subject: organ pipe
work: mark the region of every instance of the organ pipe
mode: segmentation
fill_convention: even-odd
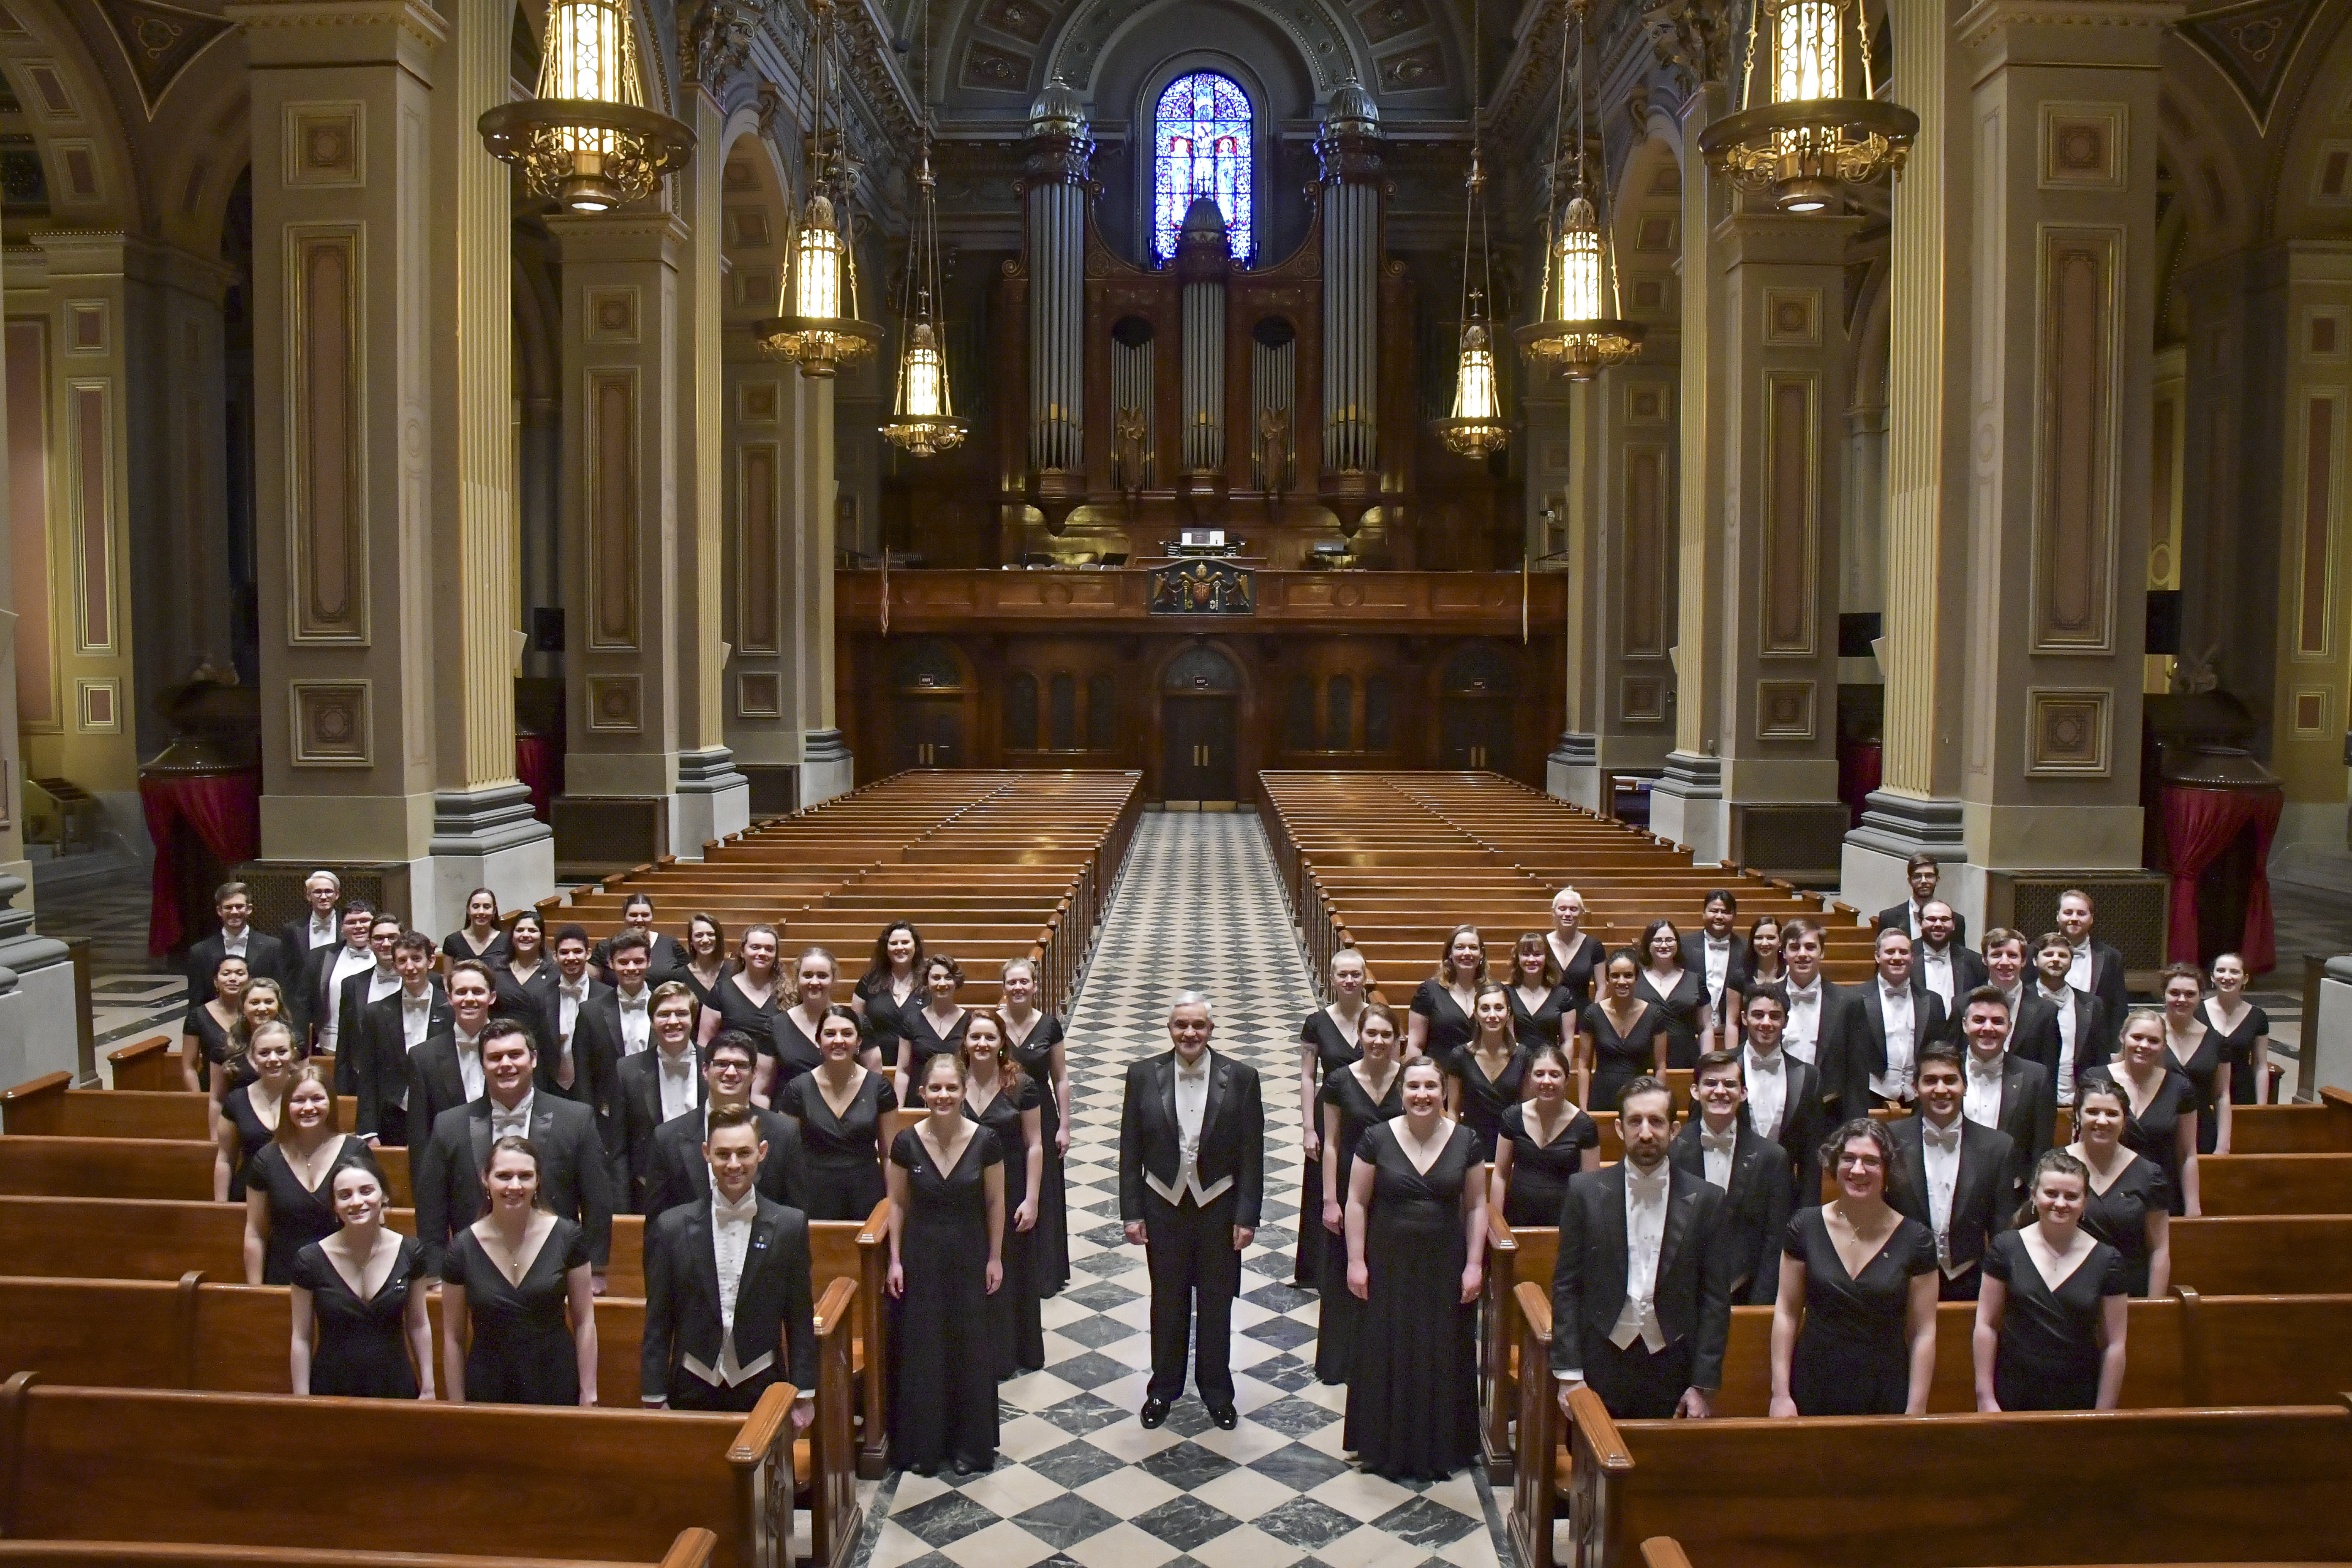
[[[1322,372],[1324,409],[1323,467],[1328,471],[1370,471],[1377,464],[1377,319],[1381,219],[1377,111],[1362,87],[1351,81],[1335,91],[1317,146],[1321,163],[1323,298]]]
[[[1077,469],[1083,467],[1083,268],[1085,181],[1092,144],[1076,94],[1058,79],[1033,105],[1025,201],[1029,263],[1030,464],[1037,469]]]

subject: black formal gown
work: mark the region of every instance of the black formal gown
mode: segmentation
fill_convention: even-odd
[[[719,1007],[721,988],[732,989],[726,984],[738,969],[732,960],[721,961],[712,982],[707,985],[698,974],[690,962],[680,973],[679,979],[688,987],[699,1007]],[[722,1027],[739,1027],[742,1026],[722,1022]],[[772,1012],[772,995],[771,1005],[764,1011]],[[759,1037],[759,1031],[751,1030],[755,1039]]]
[[[238,1148],[236,1162],[232,1168],[227,1197],[230,1203],[243,1203],[246,1191],[246,1172],[260,1151],[274,1139],[275,1129],[262,1123],[246,1089],[249,1085],[224,1094],[223,1113],[236,1130]]]
[[[1037,1223],[1028,1239],[1032,1274],[1040,1297],[1055,1296],[1071,1279],[1067,1237],[1066,1161],[1057,1145],[1064,1108],[1058,1104],[1053,1069],[1054,1047],[1065,1039],[1061,1022],[1051,1014],[1041,1012],[1033,1016],[1028,1035],[1014,1041],[1009,1019],[1005,1024],[1005,1042],[1026,1078],[1039,1087],[1044,1163]]]
[[[228,1057],[227,1030],[216,1020],[206,1004],[199,1003],[189,1007],[184,1020],[183,1033],[195,1036],[199,1043],[199,1087],[209,1089],[214,1075]],[[253,1080],[253,1074],[244,1058],[240,1056],[236,1070],[233,1070],[226,1088],[232,1089]]]
[[[1491,1161],[1504,1112],[1520,1100],[1529,1058],[1528,1049],[1516,1044],[1498,1076],[1490,1079],[1477,1060],[1474,1047],[1465,1043],[1440,1060],[1444,1072],[1460,1083],[1459,1120],[1474,1132],[1480,1161]]]
[[[1423,1050],[1431,1059],[1442,1061],[1449,1051],[1475,1037],[1475,1027],[1473,1015],[1465,1011],[1453,993],[1433,976],[1421,983],[1410,1003],[1410,1012],[1428,1021]]]
[[[1800,1209],[1790,1222],[1783,1251],[1806,1266],[1804,1314],[1791,1365],[1790,1393],[1801,1415],[1901,1415],[1906,1409],[1909,1384],[1907,1310],[1912,1279],[1939,1270],[1932,1228],[1906,1215],[1857,1276],[1848,1274],[1827,1228],[1821,1206]]]
[[[312,1294],[314,1320],[310,1392],[313,1395],[415,1400],[420,1388],[404,1334],[406,1308],[412,1289],[424,1288],[424,1251],[414,1237],[402,1236],[394,1266],[373,1297],[363,1300],[339,1272],[319,1242],[306,1245],[297,1256],[291,1282]]]
[[[775,1064],[769,1092],[771,1107],[781,1107],[782,1093],[792,1083],[814,1071],[824,1060],[817,1041],[803,1029],[790,1005],[773,1008],[765,1027],[753,1037]]]
[[[1398,1480],[1440,1480],[1474,1461],[1477,1451],[1475,1304],[1460,1301],[1461,1277],[1467,1262],[1462,1206],[1465,1183],[1484,1178],[1474,1135],[1458,1122],[1425,1173],[1414,1169],[1391,1121],[1367,1131],[1358,1154],[1377,1171],[1367,1221],[1365,1250],[1370,1286],[1349,1384],[1343,1442],[1370,1471]]]
[[[1321,1154],[1304,1162],[1293,1279],[1302,1287],[1323,1289],[1330,1280],[1344,1290],[1344,1242],[1321,1226],[1322,1192]],[[1318,1147],[1321,1135],[1319,1106],[1322,1089],[1337,1073],[1361,1058],[1360,1048],[1345,1036],[1327,1008],[1318,1008],[1303,1020],[1297,1043],[1314,1049]]]
[[[551,1074],[558,1047],[557,1027],[560,1023],[560,973],[551,960],[541,959],[527,976],[516,973],[509,962],[493,967],[496,1015],[517,1018],[530,1026],[541,1056],[541,1074]]]
[[[891,1160],[907,1173],[908,1198],[899,1243],[904,1292],[889,1308],[892,1414],[889,1436],[892,1465],[928,1474],[953,1459],[976,1471],[992,1469],[999,1429],[994,1327],[984,1281],[988,1249],[984,1169],[1006,1159],[992,1132],[976,1127],[952,1170],[942,1173],[914,1127],[900,1131],[891,1148]]]
[[[1513,1155],[1504,1206],[1504,1219],[1513,1226],[1557,1226],[1569,1182],[1580,1170],[1583,1151],[1599,1145],[1598,1126],[1587,1113],[1571,1106],[1566,1125],[1549,1144],[1537,1144],[1528,1126],[1535,1114],[1527,1101],[1508,1107],[1501,1115],[1500,1140],[1508,1143]]]
[[[904,1013],[921,1009],[924,994],[919,978],[903,1001],[896,997],[892,982],[887,973],[876,981],[861,980],[855,988],[855,994],[863,1001],[867,1044],[878,1049],[886,1070],[898,1065]]]
[[[2126,1120],[2122,1139],[2124,1146],[2156,1163],[2162,1173],[2168,1188],[2166,1194],[2168,1213],[2178,1217],[2186,1212],[2178,1140],[2180,1119],[2196,1111],[2196,1089],[2187,1076],[2168,1068],[2164,1080],[2144,1110],[2132,1110],[2128,1089],[2125,1089]],[[2085,1071],[2081,1081],[2112,1083],[2123,1089],[2123,1081],[2108,1063]]]
[[[495,930],[487,946],[478,952],[472,946],[462,928],[448,934],[441,946],[441,953],[452,963],[468,960],[478,961],[491,967],[494,972],[510,960],[512,950],[509,936],[503,930]]]
[[[919,1101],[924,1065],[934,1056],[960,1051],[971,1015],[968,1009],[961,1009],[944,1037],[934,1026],[928,1014],[919,1005],[902,1011],[899,1026],[902,1062],[908,1075],[909,1099]]]
[[[460,1227],[443,1261],[443,1281],[464,1289],[471,1331],[465,1376],[467,1401],[564,1406],[579,1404],[578,1359],[567,1312],[569,1272],[591,1263],[584,1230],[571,1220],[558,1216],[519,1285],[511,1284],[483,1247],[471,1225]]]
[[[1673,1069],[1694,1069],[1699,1054],[1697,1021],[1699,1013],[1706,1008],[1707,996],[1704,973],[1684,967],[1674,987],[1662,994],[1656,988],[1656,977],[1645,968],[1639,978],[1636,995],[1660,1008],[1664,1016],[1668,1043],[1668,1067]]]
[[[2117,1248],[2095,1240],[2089,1254],[2053,1291],[2027,1252],[2023,1231],[2011,1230],[1993,1236],[1981,1260],[1985,1278],[2002,1281],[2009,1289],[1995,1360],[1995,1397],[2003,1411],[2088,1410],[2095,1407],[2102,1360],[2101,1324],[2105,1298],[2126,1294],[2126,1261]]]
[[[1001,1089],[983,1110],[975,1111],[967,1100],[964,1115],[990,1131],[1003,1154],[1005,1172],[1005,1217],[1002,1254],[1003,1286],[989,1300],[996,1373],[1000,1380],[1043,1368],[1045,1362],[1040,1300],[1033,1255],[1038,1238],[1035,1226],[1024,1233],[1015,1226],[1015,1211],[1028,1198],[1024,1112],[1042,1109],[1044,1095],[1035,1080],[1024,1074],[1017,1089]]]
[[[1325,1283],[1320,1292],[1315,1372],[1321,1382],[1333,1384],[1347,1383],[1364,1307],[1346,1286],[1347,1252],[1344,1233],[1322,1227],[1323,1201],[1318,1191],[1311,1214],[1301,1218],[1323,1229],[1327,1239]],[[1326,1146],[1326,1158],[1339,1159],[1335,1187],[1344,1214],[1359,1148],[1368,1130],[1402,1113],[1402,1069],[1395,1068],[1384,1095],[1376,1102],[1351,1068],[1328,1072],[1319,1094],[1319,1104],[1337,1108],[1340,1117],[1339,1139]]]
[[[1552,988],[1535,1008],[1530,1008],[1516,986],[1509,990],[1510,1005],[1517,1040],[1531,1050],[1543,1043],[1564,1047],[1563,1029],[1583,1004],[1572,988],[1564,984]]]
[[[2228,1059],[2222,1037],[2208,1026],[2200,1039],[2198,1047],[2186,1060],[2179,1058],[2168,1042],[2165,1063],[2168,1070],[2186,1079],[2193,1091],[2193,1106],[2199,1116],[2197,1145],[2200,1153],[2214,1153],[2218,1136],[2217,1084],[2220,1068]]]
[[[262,1192],[268,1200],[269,1227],[265,1246],[263,1284],[282,1285],[291,1282],[294,1261],[303,1247],[322,1239],[341,1227],[332,1209],[331,1186],[337,1173],[348,1166],[360,1166],[383,1179],[381,1166],[367,1144],[356,1136],[342,1134],[341,1146],[316,1189],[306,1188],[288,1160],[283,1147],[272,1141],[257,1152],[244,1172],[247,1190]]]
[[[1565,1011],[1565,1016],[1572,1018],[1575,1013],[1593,999],[1594,977],[1603,965],[1605,950],[1603,943],[1590,933],[1580,931],[1576,949],[1569,960],[1560,965],[1562,985],[1574,994],[1574,1005]],[[1556,963],[1559,959],[1557,948],[1547,937]]]
[[[2250,1004],[2236,1030],[2221,1031],[2214,1020],[2213,999],[2210,998],[2200,1006],[2200,1018],[2206,1023],[2210,1034],[2220,1038],[2221,1059],[2231,1068],[2230,1100],[2233,1105],[2257,1104],[2253,1058],[2253,1042],[2270,1032],[2270,1021],[2264,1009]],[[2200,1148],[2205,1147],[2200,1128]]]
[[[772,991],[767,1003],[755,1004],[741,991],[731,970],[723,970],[717,983],[710,987],[706,1004],[719,1012],[720,1030],[740,1030],[757,1042],[774,1040],[773,1023],[778,1015],[791,1005],[793,999],[780,988]],[[688,984],[695,984],[689,976]]]
[[[864,1221],[887,1194],[880,1162],[879,1134],[882,1113],[898,1108],[894,1087],[887,1073],[866,1071],[846,1111],[837,1118],[825,1100],[815,1073],[804,1073],[793,1079],[774,1102],[775,1109],[800,1122],[806,1183],[807,1217],[812,1220]]]
[[[2127,1293],[2145,1298],[2149,1292],[2151,1261],[2147,1240],[2146,1220],[2148,1213],[2171,1213],[2171,1188],[2160,1164],[2146,1156],[2126,1151],[2126,1163],[2104,1193],[2092,1186],[2087,1194],[2081,1226],[2098,1239],[2113,1247],[2123,1258]]]
[[[1605,1005],[1595,1001],[1579,1014],[1576,1029],[1592,1039],[1591,1079],[1587,1102],[1591,1107],[1614,1112],[1625,1086],[1637,1077],[1655,1072],[1654,1043],[1658,1033],[1670,1027],[1663,1009],[1645,1001],[1631,1036],[1621,1036],[1611,1020]]]

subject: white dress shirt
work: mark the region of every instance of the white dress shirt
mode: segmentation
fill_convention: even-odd
[[[1611,1343],[1622,1352],[1639,1338],[1652,1355],[1664,1349],[1665,1339],[1654,1302],[1661,1258],[1671,1174],[1670,1166],[1663,1161],[1654,1172],[1645,1175],[1625,1163],[1627,1273],[1623,1308],[1609,1336]],[[1557,1373],[1559,1383],[1582,1382],[1584,1373],[1579,1368]]]
[[[1811,985],[1801,988],[1791,984],[1787,986],[1788,1016],[1783,1033],[1781,1049],[1797,1059],[1810,1064],[1816,1061],[1824,996],[1819,974]]]
[[[1718,1188],[1727,1191],[1733,1167],[1738,1138],[1738,1128],[1736,1121],[1731,1128],[1719,1133],[1709,1131],[1702,1121],[1699,1135],[1706,1180]]]
[[[2016,1029],[2021,1019],[2022,1003],[2028,994],[2021,979],[2017,986],[2003,991],[2008,1011],[2008,1025],[2003,1042],[2005,1051],[2013,1041]]]
[[[681,1354],[683,1367],[708,1384],[734,1387],[771,1366],[777,1352],[772,1345],[748,1364],[739,1360],[733,1336],[734,1321],[742,1277],[749,1258],[751,1235],[760,1199],[756,1187],[747,1193],[740,1203],[730,1204],[714,1187],[711,1199],[712,1232],[722,1331],[720,1356],[717,1367],[708,1366],[690,1354]]]
[[[1187,1195],[1200,1207],[1214,1201],[1234,1184],[1231,1174],[1204,1188],[1199,1178],[1198,1161],[1212,1055],[1205,1050],[1192,1066],[1187,1067],[1181,1057],[1175,1057],[1173,1089],[1181,1137],[1179,1178],[1173,1184],[1164,1184],[1148,1170],[1145,1173],[1146,1184],[1166,1202],[1180,1205]]]
[[[667,1121],[698,1108],[700,1079],[697,1071],[697,1053],[689,1038],[686,1048],[674,1056],[666,1050],[656,1052],[662,1121]]]
[[[2063,1106],[2072,1106],[2074,1097],[2074,1071],[2077,1051],[2077,1014],[2069,990],[2053,994],[2044,983],[2040,988],[2041,995],[2057,1010],[2061,1042],[2056,1088],[2057,1103]]]
[[[1777,1049],[1768,1058],[1759,1055],[1751,1045],[1743,1047],[1744,1075],[1748,1097],[1746,1108],[1751,1126],[1765,1139],[1777,1141],[1780,1137],[1789,1093],[1785,1052]]]
[[[425,1041],[429,1026],[433,994],[429,987],[422,998],[407,994],[403,987],[395,984],[400,999],[404,1049],[412,1053]],[[406,1110],[409,1098],[406,1082],[404,1077],[396,1102],[400,1109]]]
[[[2073,952],[2068,973],[2068,984],[2089,993],[2093,989],[2093,963],[2094,954],[2088,935]]]
[[[512,1110],[504,1109],[494,1098],[489,1100],[490,1131],[493,1142],[503,1137],[529,1137],[536,1089],[526,1089],[524,1095]]]
[[[1988,1066],[1971,1050],[1966,1063],[1963,1114],[1967,1119],[1989,1127],[1999,1128],[2002,1079],[2006,1059],[2005,1051]]]
[[[624,1057],[635,1055],[647,1048],[650,1041],[650,1010],[651,986],[640,987],[634,997],[625,993],[617,993],[619,1006]]]
[[[485,1092],[485,1079],[479,1036],[468,1037],[460,1029],[456,1033],[455,1041],[466,1100],[469,1102],[483,1096]]]
[[[224,956],[247,956],[251,931],[249,925],[246,930],[234,935],[229,934],[225,928],[222,933]]]
[[[314,910],[309,921],[307,939],[307,948],[313,950],[341,942],[340,918],[331,910],[322,915]]]
[[[1886,1067],[1885,1072],[1870,1075],[1869,1089],[1883,1099],[1895,1101],[1909,1101],[1915,1095],[1916,1026],[1913,994],[1908,985],[1890,988],[1882,978],[1877,982],[1885,1039]]]
[[[1710,1007],[1720,1005],[1731,952],[1731,940],[1727,937],[1720,939],[1702,933],[1704,974]]]
[[[1907,902],[1906,908],[1906,931],[1916,942],[1924,935],[1923,916],[1923,907],[1916,898]]]
[[[367,1004],[372,1005],[401,990],[402,984],[396,970],[379,963],[370,980],[366,1000]]]
[[[1940,951],[1932,949],[1922,943],[1918,954],[1918,972],[1924,986],[1943,1002],[1948,1017],[1952,1014],[1956,989],[1952,952],[1948,945]]]
[[[327,1053],[334,1053],[340,1027],[340,1010],[338,1003],[343,983],[352,976],[373,967],[375,961],[372,951],[363,944],[356,950],[347,947],[337,952],[328,972],[320,1026],[319,1050]]]
[[[1948,1277],[1957,1274],[1952,1264],[1950,1232],[1959,1163],[1964,1118],[1956,1119],[1948,1128],[1938,1129],[1932,1121],[1923,1116],[1920,1122],[1931,1222],[1935,1233],[1939,1264]]]

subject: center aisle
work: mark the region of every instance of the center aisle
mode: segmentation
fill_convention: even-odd
[[[864,1568],[1015,1568],[1075,1563],[1088,1568],[1272,1568],[1298,1563],[1350,1568],[1492,1568],[1497,1561],[1482,1490],[1470,1471],[1418,1489],[1361,1473],[1339,1456],[1344,1389],[1318,1384],[1312,1368],[1316,1296],[1288,1289],[1299,1176],[1296,1032],[1314,999],[1262,828],[1250,814],[1146,814],[1069,1026],[1074,1123],[1068,1163],[1072,1287],[1044,1304],[1047,1369],[1002,1384],[1002,1445],[995,1470],[961,1482],[899,1473],[884,1482]],[[1160,1429],[1147,1432],[1137,1420],[1149,1370],[1148,1285],[1141,1248],[1126,1245],[1118,1215],[1118,1139],[1124,1072],[1129,1061],[1170,1048],[1164,1025],[1170,997],[1188,987],[1208,994],[1217,1013],[1212,1047],[1254,1065],[1260,1073],[1267,1121],[1264,1225],[1246,1254],[1232,1355],[1241,1421],[1233,1432],[1217,1430],[1190,1386]]]

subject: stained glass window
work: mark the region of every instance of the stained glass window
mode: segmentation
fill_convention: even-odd
[[[1226,76],[1202,70],[1180,77],[1162,92],[1155,108],[1154,255],[1163,263],[1173,258],[1183,217],[1194,198],[1206,195],[1216,201],[1226,221],[1231,255],[1246,261],[1254,248],[1254,209],[1252,182],[1251,104],[1240,86]]]

